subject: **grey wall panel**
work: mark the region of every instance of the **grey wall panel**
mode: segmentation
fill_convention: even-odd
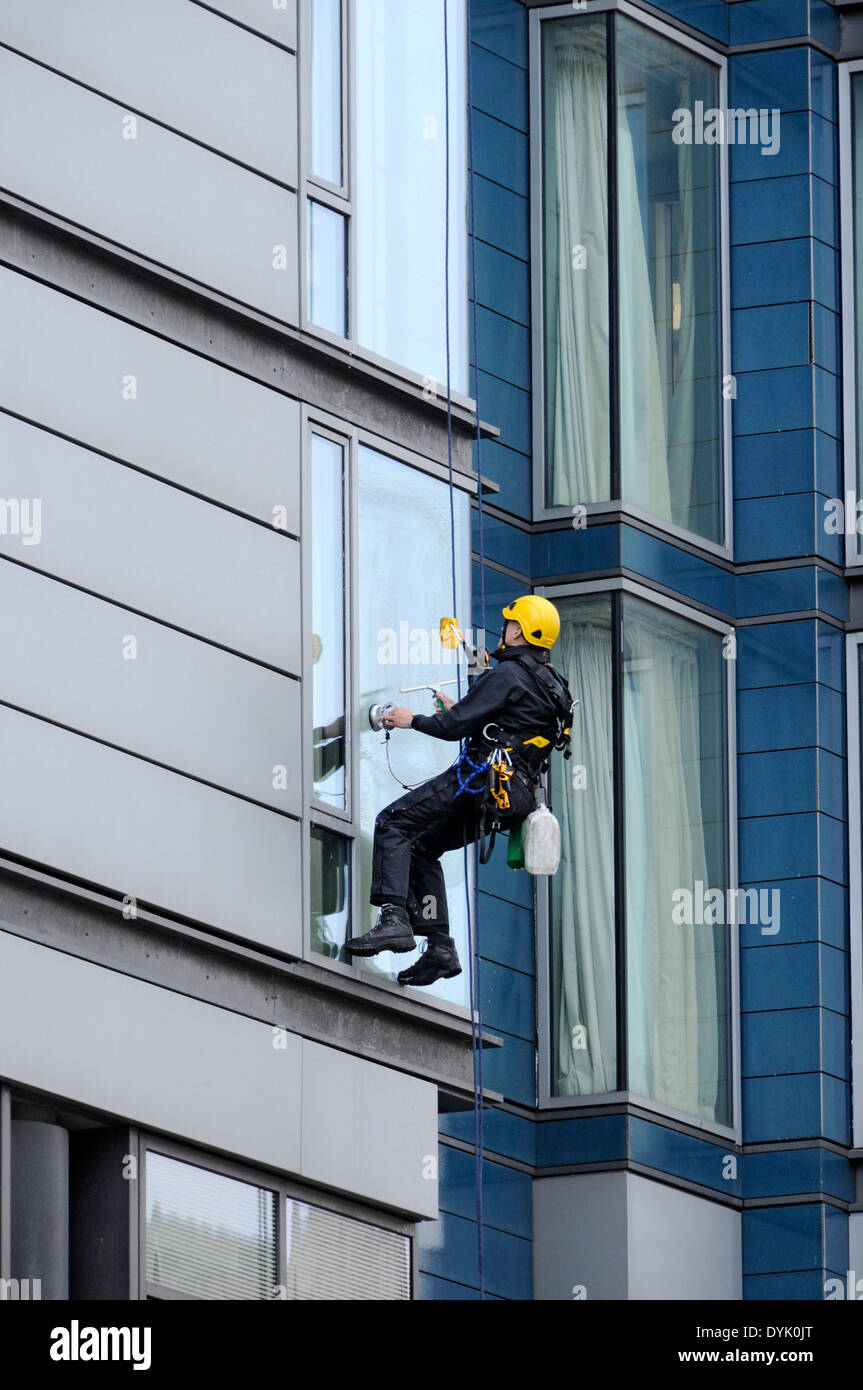
[[[3,795],[0,799],[0,850],[14,853],[290,954],[301,955],[299,823],[30,716],[0,706],[0,757],[3,770]]]
[[[416,1217],[436,1214],[435,1182],[424,1179],[418,1157],[428,1142],[436,1153],[436,1086],[289,1034],[277,1048],[271,1026],[38,945],[0,930],[0,1013],[5,1025],[0,1073],[14,1083],[31,1086],[237,1157],[328,1184],[335,1160],[322,1151],[320,1169],[312,1168],[321,1133],[345,1134],[344,1099],[364,1107],[354,1118],[351,1132],[366,1150],[359,1160],[344,1163],[339,1172],[340,1190],[367,1201],[383,1200]],[[393,1171],[395,1186],[381,1199],[376,1162]],[[336,1084],[311,1092],[320,1078]],[[307,1101],[314,1094],[311,1118]]]
[[[627,1243],[626,1175],[623,1171],[543,1178],[534,1180],[534,1300],[570,1301],[574,1299],[619,1301],[627,1299]]]
[[[0,697],[5,701],[295,815],[301,814],[300,771],[294,745],[300,718],[298,682],[112,605],[17,564],[0,561]],[[274,767],[286,768],[286,774],[274,779]],[[284,789],[274,790],[273,781],[288,782]]]
[[[543,1178],[534,1181],[534,1249],[535,1299],[572,1300],[576,1286],[584,1287],[587,1300],[741,1300],[741,1236],[740,1213],[729,1207],[632,1173],[614,1172]]]
[[[136,138],[123,138],[130,119],[122,107],[8,50],[0,49],[0,129],[15,135],[0,142],[0,187],[140,254],[285,321],[297,323],[297,195],[141,117],[136,117]]]
[[[129,977],[0,931],[0,1012],[4,1020],[4,1045],[0,1070],[11,1079],[174,1135],[294,1172],[299,1167],[301,1058],[300,1038],[288,1034],[285,1048],[274,1049],[272,1027]]]
[[[297,36],[297,0],[206,0],[208,7],[225,15],[231,17],[286,46],[296,50]]]
[[[629,1298],[633,1300],[685,1300],[734,1301],[742,1300],[741,1212],[635,1174],[627,1174],[629,1217]]]
[[[338,1188],[365,1192],[371,1200],[402,1209],[410,1209],[428,1218],[438,1217],[437,1181],[423,1175],[430,1171],[427,1159],[437,1154],[437,1106],[430,1107],[428,1093],[409,1075],[369,1065],[353,1055],[303,1040],[303,1103],[301,1175]],[[323,1109],[320,1101],[325,1095],[328,1103]]]
[[[74,0],[38,0],[4,0],[0,33],[3,42],[122,102],[295,187],[297,183],[297,107],[296,58],[187,0]]]
[[[35,545],[0,522],[0,552],[32,566],[297,675],[301,656],[299,627],[288,616],[298,611],[299,577],[299,544],[293,540],[0,412],[0,500],[27,500],[31,525],[39,517],[39,540]]]
[[[275,507],[286,508],[285,530],[299,533],[299,406],[295,401],[12,271],[0,269],[0,405],[78,440],[273,524]]]

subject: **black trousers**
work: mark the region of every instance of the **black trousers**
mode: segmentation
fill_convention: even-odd
[[[441,854],[473,843],[478,838],[483,794],[458,793],[458,775],[452,767],[384,808],[375,821],[370,899],[372,906],[390,903],[406,908],[415,933],[427,935],[434,932],[449,933],[449,918]],[[504,829],[519,824],[534,807],[535,790],[516,775],[509,781],[510,811],[497,815]]]

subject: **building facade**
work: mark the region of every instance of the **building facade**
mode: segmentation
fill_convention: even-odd
[[[849,1296],[848,1272],[863,1265],[853,1039],[861,1031],[861,602],[858,293],[863,6],[808,0],[595,0],[550,6],[506,0],[133,0],[9,0],[0,27],[0,244],[0,570],[5,616],[0,724],[7,792],[0,804],[0,1274],[7,1296],[56,1298],[809,1299]],[[571,760],[554,765],[548,795],[562,827],[562,867],[550,881],[453,853],[446,869],[462,975],[420,991],[394,982],[403,957],[351,962],[343,943],[375,920],[367,904],[373,819],[387,802],[452,761],[452,747],[368,726],[368,706],[393,697],[427,713],[430,683],[466,677],[438,630],[445,614],[494,643],[503,604],[532,589],[554,599],[564,622],[554,658],[578,696]]]

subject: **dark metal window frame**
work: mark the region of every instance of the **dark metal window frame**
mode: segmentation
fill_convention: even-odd
[[[711,1123],[628,1089],[628,1018],[626,940],[625,858],[626,854],[624,785],[625,755],[623,702],[624,682],[624,596],[628,594],[716,633],[717,639],[734,634],[734,627],[633,581],[622,579],[543,587],[540,591],[557,603],[588,594],[608,596],[611,602],[612,672],[612,776],[614,799],[614,903],[617,1090],[574,1096],[554,1095],[551,1085],[552,984],[550,951],[551,896],[547,880],[537,879],[538,981],[541,1005],[538,1015],[539,1043],[539,1104],[541,1109],[577,1109],[615,1102],[626,1102],[733,1140],[738,1138],[740,1125],[738,927],[727,926],[727,976],[726,987],[729,1100],[730,1124]],[[726,887],[737,887],[735,699],[734,661],[723,662],[725,775],[724,786]]]
[[[414,1225],[383,1210],[371,1209],[351,1200],[227,1158],[223,1158],[147,1131],[138,1131],[136,1135],[138,1184],[137,1203],[139,1264],[138,1283],[141,1298],[177,1301],[206,1301],[147,1280],[147,1244],[146,1161],[148,1152],[154,1152],[187,1164],[264,1189],[276,1195],[276,1282],[273,1289],[284,1287],[287,1281],[286,1200],[291,1199],[403,1236],[408,1239],[411,1300],[417,1297],[418,1249]]]
[[[544,147],[545,88],[542,49],[542,25],[547,22],[585,19],[606,14],[607,56],[607,160],[609,245],[608,249],[610,449],[610,499],[585,505],[588,519],[610,513],[624,513],[714,555],[730,559],[733,553],[733,507],[731,461],[731,401],[723,389],[720,416],[720,482],[718,502],[722,518],[722,541],[718,543],[651,514],[621,497],[619,336],[618,331],[618,235],[616,15],[621,15],[713,64],[718,70],[718,104],[727,108],[727,61],[724,55],[675,28],[670,20],[661,19],[624,0],[590,0],[589,9],[575,11],[571,5],[554,5],[530,11],[531,150],[530,202],[534,210],[531,239],[533,345],[532,349],[533,409],[533,520],[542,521],[571,517],[573,508],[547,503],[546,450],[545,236]],[[718,151],[717,205],[718,310],[720,322],[720,389],[730,377],[730,261],[728,153],[726,144],[719,144]]]

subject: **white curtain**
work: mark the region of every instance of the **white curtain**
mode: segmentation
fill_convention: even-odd
[[[572,603],[553,657],[579,700],[573,726],[573,756],[571,761],[555,760],[554,807],[562,828],[562,856],[560,868],[553,881],[552,958],[555,1093],[565,1095],[602,1093],[616,1089],[616,1013],[612,735],[611,606],[608,595]]]
[[[546,204],[557,241],[549,246],[550,293],[546,295],[548,340],[553,358],[548,365],[551,394],[548,447],[552,505],[570,505],[608,500],[610,489],[609,414],[608,197],[606,146],[607,106],[605,23],[598,27],[559,27],[549,54],[546,88],[553,103],[547,133],[549,156]],[[557,218],[550,216],[556,202]]]
[[[629,1089],[708,1120],[722,1118],[716,1110],[724,1095],[724,982],[725,960],[721,928],[673,923],[674,890],[720,887],[710,879],[702,797],[701,684],[697,641],[661,628],[631,604],[627,614],[624,689],[625,836],[628,1006]]]
[[[548,93],[546,203],[549,211],[547,253],[549,269],[546,303],[549,405],[547,445],[552,506],[603,501],[610,498],[607,111],[607,60],[603,28],[560,25],[547,52],[545,89]],[[644,122],[646,99],[644,92],[618,98],[616,123],[618,198],[618,330],[620,381],[620,449],[623,497],[655,516],[689,526],[694,479],[696,306],[694,301],[693,158],[691,146],[676,146],[678,186],[667,199],[652,199],[647,181],[650,172],[643,133],[637,143],[630,121]],[[691,85],[680,81],[680,103],[686,104]],[[574,249],[583,247],[583,263],[573,264]],[[651,216],[654,220],[652,247],[649,240]]]

